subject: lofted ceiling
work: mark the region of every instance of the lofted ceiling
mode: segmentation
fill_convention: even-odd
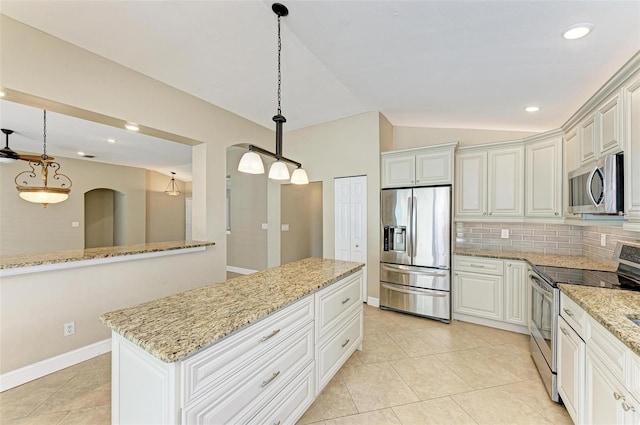
[[[542,131],[558,128],[640,48],[640,1],[330,1],[298,0],[285,2],[291,14],[283,19],[283,67],[282,112],[287,118],[286,131],[373,110],[379,110],[396,126]],[[271,117],[276,113],[276,19],[269,2],[256,0],[230,1],[99,1],[73,0],[19,1],[3,0],[1,13],[212,103],[269,128],[273,128]],[[593,32],[583,39],[571,41],[561,38],[562,31],[579,22],[593,23]],[[534,104],[542,107],[538,113],[526,113],[523,107]]]

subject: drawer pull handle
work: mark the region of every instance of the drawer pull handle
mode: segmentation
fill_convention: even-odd
[[[350,301],[350,297],[347,298],[341,302],[343,303],[341,304],[345,304]]]
[[[623,410],[626,411],[630,411],[635,412],[635,409],[633,405],[628,404],[625,402],[623,402],[622,405]]]
[[[350,339],[347,339],[341,346],[343,349],[350,341]]]
[[[471,263],[470,266],[474,267],[483,268],[485,267],[485,265],[479,264],[475,264]]]
[[[278,371],[274,373],[273,374],[271,377],[261,383],[260,388],[263,388],[273,381],[280,373],[280,371]]]
[[[574,317],[574,316],[573,312],[572,312],[566,308],[563,308],[563,310],[568,316],[573,317]]]
[[[280,425],[281,423],[281,422],[279,419],[278,421],[273,424],[276,425]]]
[[[619,393],[614,391],[613,396],[615,400],[620,400],[621,398],[624,402],[625,398],[625,397],[620,395]]]
[[[564,335],[569,336],[568,332],[562,327],[560,327],[561,330]]]
[[[276,329],[270,334],[261,338],[259,341],[259,342],[263,342],[273,337],[280,332],[280,329]]]

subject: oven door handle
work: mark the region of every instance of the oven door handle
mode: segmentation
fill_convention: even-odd
[[[548,284],[547,284],[541,279],[535,275],[533,274],[529,274],[529,277],[532,282],[532,285],[533,289],[541,293],[547,298],[551,300],[552,298],[553,300],[553,294],[551,290],[547,289]]]

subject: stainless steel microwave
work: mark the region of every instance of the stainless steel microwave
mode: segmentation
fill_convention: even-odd
[[[624,188],[623,153],[606,156],[598,161],[579,168],[569,173],[569,206],[568,211],[572,213],[607,214],[622,215],[624,210]]]

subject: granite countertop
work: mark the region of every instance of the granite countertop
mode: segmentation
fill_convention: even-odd
[[[194,241],[174,241],[170,242],[160,242],[133,245],[71,250],[30,254],[24,254],[0,256],[0,270],[51,264],[115,257],[182,249],[211,246],[216,244],[214,242]]]
[[[640,292],[567,284],[559,284],[560,290],[568,296],[580,306],[599,323],[638,355],[640,355],[640,327],[629,320],[629,318],[640,318]]]
[[[485,250],[461,248],[456,248],[453,254],[462,255],[491,258],[527,261],[533,265],[544,266],[562,267],[589,270],[612,271],[617,271],[617,264],[607,264],[582,256],[576,256],[519,252],[513,251]]]
[[[128,308],[107,313],[100,317],[101,322],[122,336],[164,362],[176,362],[300,299],[363,268],[365,264],[330,259],[308,258],[303,260],[198,288]]]

